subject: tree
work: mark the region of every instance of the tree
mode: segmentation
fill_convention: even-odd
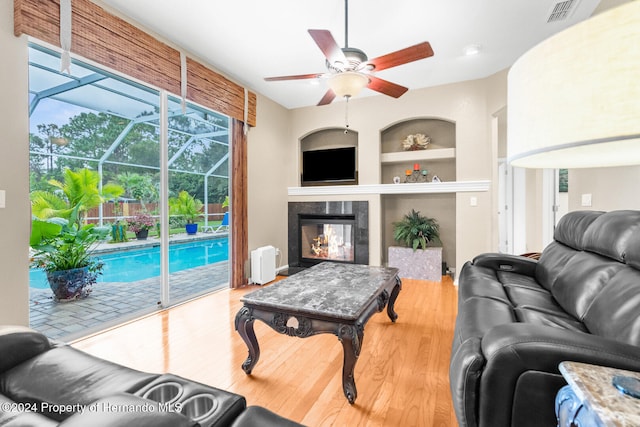
[[[117,181],[121,184],[125,191],[125,195],[128,197],[139,200],[144,208],[146,202],[154,202],[158,200],[159,192],[152,175],[144,175],[137,173],[125,172],[117,175]]]

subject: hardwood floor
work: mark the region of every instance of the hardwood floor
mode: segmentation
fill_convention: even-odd
[[[75,342],[74,346],[97,356],[137,369],[150,372],[169,372],[246,396],[248,405],[261,405],[279,414],[309,426],[457,426],[451,403],[448,379],[448,368],[457,303],[457,291],[450,279],[446,278],[441,283],[405,279],[395,307],[400,319],[394,324],[390,322],[386,310],[373,316],[366,325],[363,346],[355,371],[358,398],[353,406],[349,404],[343,394],[341,384],[342,346],[334,335],[322,335],[301,339],[278,334],[258,320],[254,325],[261,351],[260,359],[249,377],[240,368],[247,355],[247,347],[233,327],[234,316],[241,306],[240,297],[257,287],[251,286],[241,290],[223,290],[187,303]]]

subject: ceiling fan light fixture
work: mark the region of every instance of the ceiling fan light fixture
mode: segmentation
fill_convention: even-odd
[[[355,72],[343,72],[332,75],[328,82],[329,86],[337,97],[353,97],[358,95],[362,89],[369,84],[369,79],[363,74]]]

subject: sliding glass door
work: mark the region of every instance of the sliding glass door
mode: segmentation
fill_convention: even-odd
[[[178,98],[85,63],[73,61],[70,74],[59,72],[59,53],[31,44],[29,57],[30,89],[30,162],[32,210],[36,220],[42,222],[77,221],[77,229],[87,226],[108,230],[107,239],[91,247],[91,256],[103,265],[91,290],[64,303],[53,293],[43,268],[46,255],[34,248],[30,282],[31,304],[31,326],[54,338],[66,338],[83,335],[140,314],[173,304],[229,284],[228,228],[223,224],[229,192],[229,117],[191,104],[182,105]]]

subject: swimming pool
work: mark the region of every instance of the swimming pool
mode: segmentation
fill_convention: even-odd
[[[149,278],[160,276],[160,246],[101,254],[98,257],[105,263],[102,275],[98,277],[98,282],[133,282]],[[228,260],[228,237],[183,243],[169,244],[169,272],[172,273],[192,268]],[[45,273],[38,269],[30,269],[30,288],[45,289],[49,288]]]

